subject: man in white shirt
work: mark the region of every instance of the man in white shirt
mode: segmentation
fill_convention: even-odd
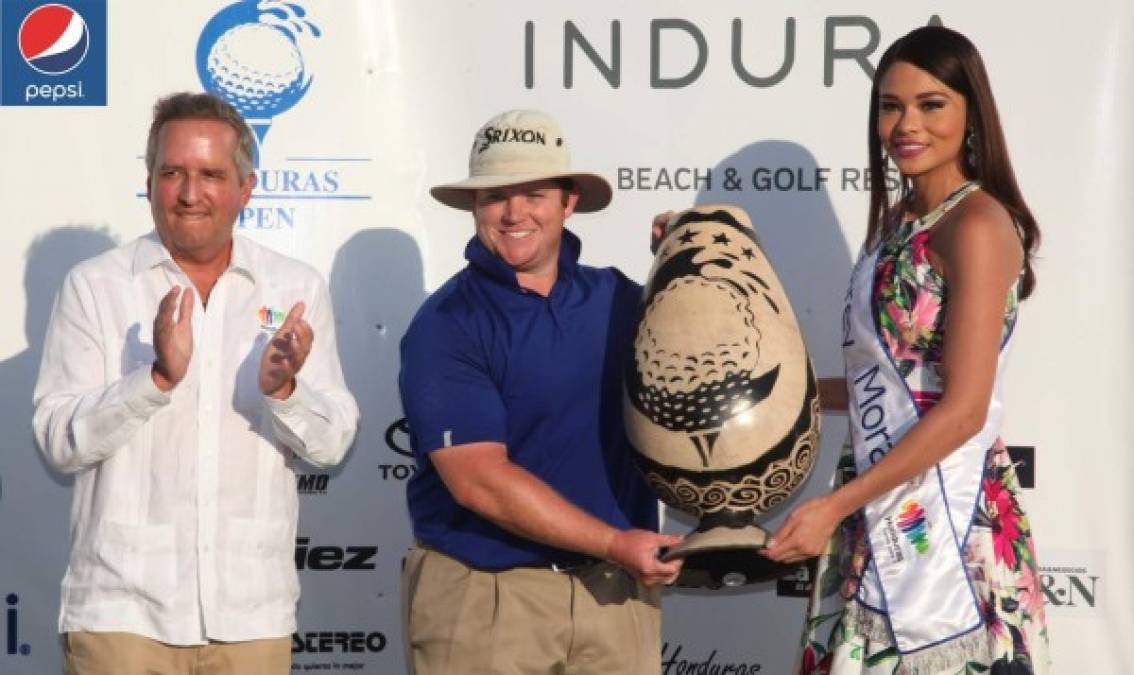
[[[299,590],[293,558],[298,506],[294,468],[297,459],[321,467],[336,465],[345,456],[357,427],[358,409],[344,384],[337,352],[330,298],[325,283],[311,267],[233,234],[234,223],[254,187],[252,134],[235,109],[212,95],[180,93],[157,102],[146,151],[147,191],[156,231],[76,266],[66,278],[53,310],[34,396],[36,438],[49,464],[75,476],[70,559],[62,584],[60,620],[66,673],[78,675],[140,675],[144,673],[281,674],[290,671],[290,642]]]

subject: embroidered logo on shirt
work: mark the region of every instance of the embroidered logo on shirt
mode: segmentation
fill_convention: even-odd
[[[283,311],[274,309],[267,306],[263,306],[256,313],[262,329],[270,331],[276,331],[282,324],[286,315]]]
[[[925,512],[921,505],[912,499],[904,503],[898,516],[897,525],[918,552],[923,555],[928,553],[930,547],[928,537],[928,523]]]

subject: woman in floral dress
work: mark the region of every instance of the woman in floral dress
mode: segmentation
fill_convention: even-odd
[[[1031,261],[1040,233],[1016,185],[983,63],[971,42],[953,30],[925,26],[896,41],[883,56],[875,74],[870,103],[869,147],[872,182],[869,232],[848,295],[844,342],[848,378],[823,383],[829,398],[847,398],[853,441],[840,460],[835,491],[797,506],[772,538],[766,556],[789,564],[820,554],[820,565],[805,630],[799,674],[1044,674],[1049,670],[1046,624],[1030,525],[1020,503],[1017,476],[998,433],[1001,419],[1000,381],[1020,302],[1035,286]],[[891,159],[902,175],[902,196],[890,205],[884,169]],[[835,383],[847,393],[832,396]]]

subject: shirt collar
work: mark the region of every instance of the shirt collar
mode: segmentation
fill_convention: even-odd
[[[155,230],[139,239],[132,263],[132,274],[137,275],[163,264],[175,266],[170,254],[162,244]]]
[[[505,261],[487,249],[475,234],[466,245],[465,256],[471,267],[482,274],[508,286],[519,288],[515,272]],[[581,251],[581,240],[569,230],[563,229],[558,258],[558,266],[556,283],[572,278],[576,272]]]
[[[164,265],[177,270],[178,266],[162,243],[156,231],[139,238],[139,243],[136,249],[132,265],[132,274],[137,275],[160,265]],[[256,277],[256,268],[255,251],[244,238],[238,235],[234,235],[231,259],[228,269],[245,275],[255,283]]]
[[[255,282],[257,278],[258,261],[258,257],[255,250],[244,237],[233,234],[233,246],[229,269],[246,275],[251,281]]]

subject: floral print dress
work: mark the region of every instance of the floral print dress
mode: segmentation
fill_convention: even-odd
[[[984,616],[988,653],[971,657],[963,667],[933,673],[917,672],[903,666],[901,656],[891,642],[868,637],[879,633],[866,628],[876,616],[853,599],[869,555],[861,511],[847,518],[835,532],[827,554],[821,556],[804,632],[799,673],[803,675],[965,675],[983,673],[994,675],[1039,675],[1049,673],[1048,642],[1043,600],[1029,522],[1019,501],[1020,489],[1015,470],[1002,441],[998,440],[988,451],[977,510],[965,547],[966,566]],[[878,258],[873,293],[876,323],[896,366],[908,385],[921,414],[938,402],[942,389],[941,360],[948,295],[944,279],[932,268],[927,257],[930,228],[946,211],[979,186],[969,182],[956,191],[931,213],[922,218],[904,222],[884,241]],[[855,460],[848,446],[839,460],[835,484],[844,484],[856,476]],[[1003,328],[1005,339],[1015,326],[1019,290],[1013,286],[1006,301]]]

